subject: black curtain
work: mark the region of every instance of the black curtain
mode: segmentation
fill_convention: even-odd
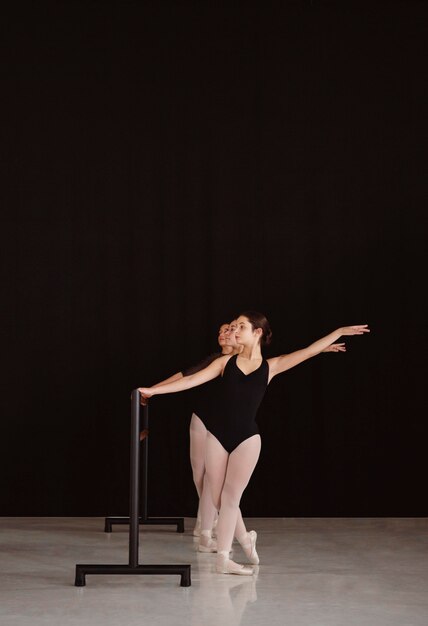
[[[426,4],[422,2],[326,2],[314,0],[282,3],[120,2],[42,3],[3,14],[2,214],[3,358],[0,514],[5,515],[98,515],[127,512],[130,391],[140,385],[149,385],[214,351],[218,326],[248,308],[263,311],[269,318],[275,336],[266,357],[293,351],[345,324],[369,323],[371,336],[347,338],[347,354],[324,354],[273,380],[261,409],[262,456],[241,505],[248,516],[338,515],[427,515],[424,474],[426,462],[424,233],[426,197]],[[151,403],[149,513],[194,515],[197,503],[189,465],[188,433],[192,393],[155,398]]]

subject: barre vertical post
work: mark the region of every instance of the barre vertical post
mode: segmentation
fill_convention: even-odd
[[[142,460],[143,482],[143,490],[140,507],[140,523],[144,523],[148,522],[148,465],[148,407],[147,404],[143,406],[142,415],[142,419],[140,425],[140,438],[144,436],[142,443]]]
[[[140,485],[139,486],[140,477],[140,395],[138,391],[134,390],[131,397],[131,435],[130,458],[130,515],[129,538],[129,565],[135,568],[138,564],[139,536],[139,507]],[[147,411],[147,405],[143,408]]]

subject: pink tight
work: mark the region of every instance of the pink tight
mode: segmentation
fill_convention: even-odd
[[[217,511],[213,503],[206,473],[205,462],[207,435],[208,432],[200,418],[194,413],[191,418],[190,429],[190,457],[193,474],[193,479],[199,498],[198,518],[201,518],[201,530],[207,530],[211,531]]]
[[[219,515],[217,527],[217,539],[218,551],[230,551],[234,535],[242,545],[247,539],[247,532],[239,506],[242,494],[248,483],[259,458],[261,447],[261,440],[260,435],[255,435],[245,440],[230,454],[226,451],[216,437],[207,432],[205,448],[206,448],[205,465],[212,497],[215,509],[219,510]]]

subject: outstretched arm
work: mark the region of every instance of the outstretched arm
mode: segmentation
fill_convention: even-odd
[[[271,380],[274,376],[287,370],[322,352],[335,351],[346,351],[339,348],[336,350],[330,349],[334,346],[344,346],[344,344],[334,344],[341,336],[360,335],[370,332],[368,325],[357,325],[353,326],[348,326],[339,328],[326,336],[320,339],[303,349],[277,357],[268,359],[270,375]]]
[[[179,379],[172,382],[165,382],[149,388],[142,387],[138,389],[140,393],[143,397],[148,398],[154,395],[179,392],[201,385],[215,378],[221,374],[227,361],[231,357],[227,356],[222,356],[215,360],[207,367],[191,375]]]

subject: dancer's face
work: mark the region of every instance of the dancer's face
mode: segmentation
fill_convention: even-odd
[[[218,336],[218,344],[222,347],[227,344],[227,332],[229,328],[229,324],[222,324],[219,329]]]
[[[233,320],[229,325],[228,330],[226,334],[227,340],[227,344],[225,344],[234,348],[238,346],[235,335],[237,330],[237,320]]]
[[[262,329],[253,329],[251,322],[244,316],[240,316],[237,320],[237,329],[235,335],[235,339],[238,345],[245,345],[249,346],[254,345],[254,343],[259,343],[262,332]]]

